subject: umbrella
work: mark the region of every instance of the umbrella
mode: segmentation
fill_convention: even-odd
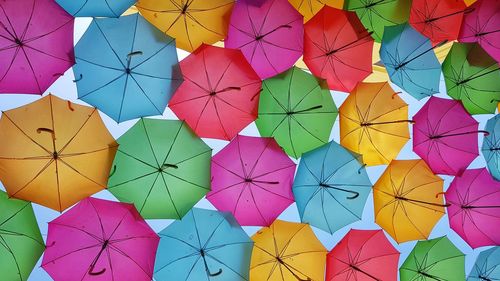
[[[471,114],[494,114],[500,97],[500,68],[497,62],[493,59],[476,43],[454,43],[442,66],[448,95],[454,99],[461,100],[466,110]]]
[[[73,39],[73,29],[74,19],[52,0],[5,0],[0,3],[1,14],[0,12],[0,93],[14,93],[41,94],[68,69],[74,64]]]
[[[500,119],[500,115],[496,115],[487,121],[485,129],[490,134],[483,138],[482,151],[484,157],[486,161],[487,166],[490,173],[495,179],[500,180]]]
[[[456,175],[461,174],[478,155],[478,133],[489,133],[485,131],[478,131],[478,122],[468,114],[460,102],[453,100],[431,97],[421,109],[417,112],[413,118],[415,123],[413,126],[413,151],[423,159],[435,174]]]
[[[333,249],[328,253],[327,258],[326,281],[359,281],[364,280],[369,281],[373,280],[396,281],[398,273],[398,262],[400,254],[388,240],[382,230],[359,230],[351,229]]]
[[[304,47],[304,62],[315,76],[320,77],[327,80],[330,89],[348,92],[354,88],[356,84],[364,79],[372,73],[372,59],[373,39],[361,23],[355,13],[325,6],[310,20],[305,25],[304,30],[305,34]]]
[[[381,60],[385,66],[392,82],[414,97],[419,100],[439,92],[439,84],[441,72],[441,66],[432,49],[442,45],[445,41],[433,46],[428,38],[422,35],[406,23],[400,25],[388,27],[385,30],[380,51]]]
[[[77,64],[73,67],[78,91],[78,98],[96,107],[116,121],[120,122],[140,117],[154,115],[162,115],[172,94],[182,81],[178,65],[175,43],[173,39],[163,34],[138,14],[117,18],[95,18],[75,47],[76,58]]]
[[[177,47],[187,51],[192,52],[204,43],[207,44],[212,44],[222,39],[226,36],[231,13],[235,0],[212,0],[208,1],[204,0],[160,0],[138,0],[136,6],[141,14],[150,22],[163,32],[168,35],[176,39]]]
[[[494,247],[487,250],[482,251],[479,255],[467,279],[469,281],[487,281],[500,280],[500,247]]]
[[[117,140],[120,145],[115,158],[112,171],[108,184],[108,190],[121,201],[134,203],[137,209],[144,218],[162,218],[181,219],[210,189],[210,167],[211,149],[189,129],[184,122],[176,120],[146,119],[140,119],[134,126]]]
[[[291,4],[286,0],[267,0],[260,7],[251,5],[244,1],[237,2],[232,13],[227,37],[224,42],[226,48],[240,49],[257,73],[263,80],[289,69],[301,57],[303,50],[303,18],[301,14],[295,10]]]
[[[183,280],[188,281],[209,280],[232,281],[248,281],[251,254],[253,245],[252,241],[231,214],[208,210],[194,208],[180,221],[176,221],[160,232],[160,242],[156,258],[154,278],[158,280]]]
[[[443,202],[443,197],[435,196],[443,191],[443,179],[433,174],[424,161],[420,160],[393,160],[389,165],[373,187],[374,199],[375,221],[380,226],[392,237],[399,243],[420,239],[428,239],[430,233],[435,225],[445,212]]]
[[[323,87],[321,83],[313,76],[295,67],[294,67],[286,72],[275,77],[263,81],[263,89],[260,95],[259,104],[259,112],[256,124],[261,136],[274,137],[287,154],[295,158],[299,158],[301,154],[327,143],[334,123],[338,113],[329,90]]]
[[[321,243],[316,237],[309,225],[276,220],[273,224],[258,231],[252,238],[254,242],[254,246],[252,254],[250,270],[250,281],[272,280],[275,281],[315,281],[324,280],[325,260],[327,251]]]
[[[211,191],[207,194],[207,198],[218,210],[231,212],[241,225],[269,226],[294,200],[291,188],[295,170],[295,163],[286,155],[273,138],[266,138],[242,136],[238,136],[212,158],[212,176]]]
[[[91,195],[105,188],[107,183],[110,167],[117,148],[117,144],[104,125],[96,109],[72,103],[52,95],[48,95],[34,102],[21,107],[3,112],[0,122],[0,178],[9,196],[34,202],[58,211],[64,210],[82,199]]]
[[[326,6],[335,8],[342,9],[344,4],[344,0],[311,0],[307,1],[299,0],[289,0],[293,7],[302,14],[304,18],[304,22],[306,22],[319,12],[322,8]]]
[[[9,199],[5,192],[0,191],[0,204],[1,208],[0,217],[0,270],[3,280],[18,280],[22,281],[27,280],[31,272],[45,249],[45,247],[31,204],[25,201],[14,199]]]
[[[112,1],[104,0],[56,0],[57,3],[67,11],[67,12],[76,17],[113,17],[117,18],[121,15],[137,1],[133,0],[116,0]]]
[[[465,258],[463,253],[445,236],[425,241],[418,241],[409,255],[400,268],[400,280],[405,281],[422,280],[429,281],[433,280],[440,281],[448,280],[459,281],[465,281]]]
[[[360,220],[368,196],[371,190],[371,184],[360,156],[353,153],[332,141],[331,142],[304,154],[300,162],[293,187],[294,195],[302,222],[308,223],[326,231],[332,233],[353,222]]]
[[[204,45],[180,62],[180,66],[184,77],[184,81],[170,101],[169,106],[179,119],[185,120],[190,127],[201,137],[205,137],[229,140],[257,118],[258,95],[261,89],[261,80],[246,60],[240,51]]]
[[[456,232],[473,248],[484,246],[491,246],[500,245],[500,234],[498,230],[498,225],[500,225],[500,182],[494,180],[485,168],[467,170],[460,176],[455,177],[450,186],[446,192],[445,197],[448,204],[448,215],[450,223],[450,227]]]
[[[364,162],[368,165],[376,165],[387,164],[392,160],[396,158],[402,148],[407,142],[409,138],[409,134],[408,123],[412,123],[412,120],[408,120],[408,105],[395,93],[387,82],[381,82],[379,83],[359,83],[347,98],[339,109],[340,118],[340,144],[350,150],[363,155]]]
[[[65,213],[49,223],[48,229],[47,246],[41,265],[46,272],[55,280],[138,280],[151,280],[159,238],[156,234],[141,217],[133,205],[92,198],[86,198]]]

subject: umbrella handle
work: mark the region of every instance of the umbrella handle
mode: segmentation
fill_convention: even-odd
[[[207,267],[206,271],[207,269],[207,273],[210,274],[208,275],[212,277],[217,276],[221,274],[223,270],[220,268],[219,269],[216,273],[211,273],[208,269]]]
[[[77,82],[78,82],[83,79],[83,75],[81,74],[78,76],[80,77],[73,80],[72,81],[76,83]]]
[[[361,170],[367,166],[368,165],[363,163],[363,165],[358,169],[357,173],[360,174],[361,174]]]
[[[396,95],[398,95],[402,93],[401,91],[397,92],[394,92],[396,93],[392,94],[391,98],[394,99]]]
[[[102,275],[106,270],[106,268],[104,268],[101,270],[97,272],[93,272],[94,268],[94,266],[93,266],[89,269],[88,274],[94,276],[98,275]]]
[[[202,248],[200,251],[200,254],[202,258],[204,263],[205,269],[208,275],[212,277],[217,276],[221,274],[223,270],[220,267],[218,271],[214,273],[210,272],[210,270],[207,263],[205,255],[206,255],[206,253]]]
[[[109,178],[111,178],[114,174],[116,171],[116,165],[113,165],[113,168],[108,177]]]
[[[434,197],[438,198],[440,196],[438,195],[443,195],[447,193],[445,192],[440,192],[436,193],[436,196]]]
[[[36,132],[37,130],[37,133],[41,134],[39,133],[44,132],[48,132],[52,134],[52,136],[53,140],[57,139],[55,138],[55,134],[54,130],[48,128],[40,127],[42,128],[37,128]]]
[[[129,58],[133,56],[139,55],[143,55],[143,52],[141,51],[135,51],[133,52],[129,52],[131,53],[127,54],[128,59]]]

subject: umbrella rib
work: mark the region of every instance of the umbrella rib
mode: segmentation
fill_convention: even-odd
[[[1,222],[0,223],[0,227],[2,226],[11,219],[13,218],[21,212],[27,207],[31,204],[28,201],[25,205],[11,215]],[[0,230],[2,230],[1,228]]]
[[[224,34],[222,34],[209,28],[200,22],[200,21],[190,14],[190,11],[186,13],[186,16],[200,26],[207,31],[208,31],[221,36],[224,36]]]
[[[148,278],[152,278],[147,271],[143,269],[141,265],[140,265],[133,259],[119,248],[115,246],[111,245],[109,245],[109,248],[114,251],[133,262]]]
[[[216,99],[214,98],[215,99],[211,99],[213,104],[216,115],[220,125],[226,138],[229,139],[230,139],[229,134],[227,132],[225,126],[224,128],[224,123],[223,123],[219,113],[219,111],[217,107]]]
[[[164,265],[160,266],[162,267],[156,268],[159,266],[155,266],[154,274],[155,273],[157,273],[169,266],[175,263],[184,259],[196,256],[200,255],[199,254],[199,252],[198,252],[177,258],[171,261],[170,261]],[[199,256],[195,263],[197,262],[200,257]]]
[[[109,247],[105,247],[107,248],[105,249],[108,262],[110,268],[112,281],[114,281],[115,280],[114,275],[113,267],[112,263],[111,256],[110,252]]]
[[[319,141],[323,144],[326,143],[326,142],[322,140],[313,134],[307,129],[299,122],[298,121],[295,116],[291,115],[291,119],[292,119],[301,127],[309,134],[313,137]]]
[[[225,6],[233,4],[233,2],[231,1],[225,4],[222,4],[218,6],[213,7],[205,9],[189,9],[189,11],[190,13],[195,12],[204,12],[208,11],[213,10],[224,7]]]
[[[60,155],[59,153],[59,157],[75,157],[83,155],[91,154],[100,152],[102,151],[111,149],[117,147],[116,145],[114,146],[112,146],[104,148],[94,150],[90,151],[75,153],[66,154]],[[2,159],[1,156],[0,159]],[[46,156],[49,157],[51,156]]]
[[[20,49],[24,55],[25,58],[27,62],[32,74],[33,74],[33,77],[37,85],[38,90],[41,91],[41,88],[38,79],[36,75],[33,67],[30,60],[23,47],[21,45]]]
[[[214,187],[216,186],[213,186],[209,194],[207,194],[207,199],[213,196],[230,188],[232,188],[244,183],[246,182],[244,181],[240,181],[242,182],[236,182],[238,183],[231,184],[228,186],[223,187],[217,190],[214,190]]]
[[[144,90],[140,84],[141,83],[138,83],[134,76],[132,74],[130,75],[129,75],[141,91],[142,94],[144,95],[157,111],[159,115],[162,115],[163,113],[156,105],[151,99],[148,95]]]
[[[47,169],[54,161],[54,159],[51,159],[43,168],[39,171],[38,172],[35,176],[22,187],[12,194],[9,196],[13,197],[20,192],[30,185],[33,181]]]
[[[191,49],[194,49],[194,47],[191,41],[190,35],[189,34],[189,30],[186,17],[185,15],[181,18],[183,18],[185,33],[186,31],[186,36],[188,40],[189,46],[190,44]],[[182,15],[184,14],[179,14]]]
[[[77,11],[72,14],[72,16],[75,16],[85,7],[89,0],[85,0]]]
[[[201,249],[202,248],[201,241],[198,228],[195,215],[194,216],[194,212],[191,212],[191,215],[194,223],[193,225],[195,229],[197,239],[199,248]]]
[[[251,169],[250,170],[248,174],[248,177],[252,178],[252,179],[257,177],[253,177],[253,173],[259,162],[261,158],[264,153],[268,148],[271,143],[271,139],[268,139],[266,143],[266,144],[262,150],[259,154],[256,160],[253,164]],[[241,158],[241,153],[240,156]]]
[[[96,109],[94,108],[91,113],[90,113],[86,119],[78,129],[76,132],[68,141],[57,153],[58,155],[62,154],[62,153],[67,146],[72,143],[72,142],[80,132],[81,131],[96,112]],[[52,124],[53,129],[54,128],[54,124]],[[52,113],[52,110],[51,111]],[[53,113],[52,114],[53,116]]]
[[[94,93],[110,85],[121,78],[126,75],[126,73],[122,73],[122,74],[113,79],[106,83],[102,85],[97,88],[86,93],[78,96],[78,98],[84,100],[82,99],[89,95]]]
[[[147,200],[148,200],[151,193],[154,188],[155,185],[160,175],[158,172],[153,182],[150,187],[148,192],[140,208],[139,207],[139,212],[142,212],[143,210],[146,205]]]
[[[111,7],[107,0],[104,0],[104,1],[108,8],[112,13],[115,17],[119,17],[120,15],[115,13],[115,12]],[[85,0],[87,1],[89,0]]]
[[[262,219],[263,222],[267,225],[268,225],[273,222],[272,221],[270,222],[265,218],[257,204],[257,200],[256,202],[251,186],[248,186],[248,189],[251,196],[252,201],[259,215]],[[253,185],[260,187],[256,184]]]
[[[279,168],[275,170],[269,171],[265,173],[257,175],[258,176],[254,176],[251,178],[255,179],[259,178],[263,176],[267,176],[266,175],[274,173],[279,171],[293,167],[295,167],[295,163],[292,163],[291,165]]]
[[[59,158],[58,160],[65,165],[74,171],[78,174],[82,176],[92,182],[101,187],[105,188],[107,187],[95,181],[82,173],[76,169],[72,166],[70,165],[62,159]]]
[[[238,272],[232,268],[228,266],[228,265],[212,255],[208,254],[205,254],[208,256],[219,263],[223,265],[234,273],[242,278],[242,280],[246,280],[247,279]]]
[[[257,42],[257,47],[258,45],[261,49],[264,56],[264,57],[269,64],[272,68],[274,70],[275,74],[278,74],[279,72],[276,68],[272,63],[269,58],[267,53],[266,52],[262,41],[264,40],[260,40],[258,41]]]
[[[21,280],[24,279],[20,276],[22,276],[21,272],[17,259],[9,245],[7,243],[2,235],[0,235],[0,239],[4,242],[2,243],[0,243],[0,245],[4,246],[4,247],[9,253],[12,257],[16,265],[17,271],[19,275]]]
[[[97,209],[92,202],[92,201],[88,200],[90,201],[88,201],[89,203],[92,207],[98,219],[100,228],[101,229],[102,239],[105,240],[105,232],[103,226],[102,220]]]
[[[241,242],[227,243],[213,246],[205,248],[206,251],[210,251],[222,248],[223,247],[229,246],[233,246],[243,244],[251,244],[254,242],[252,241],[243,241]]]
[[[84,62],[88,63],[95,66],[101,67],[106,69],[120,71],[118,72],[123,73],[123,70],[121,69],[116,68],[108,66],[103,65],[98,63],[93,62],[89,60],[81,58],[82,57],[76,57],[76,60],[80,60]]]
[[[86,247],[75,250],[72,251],[60,256],[55,258],[52,260],[48,261],[45,263],[40,266],[42,267],[47,266],[48,264],[56,261],[62,258],[64,258],[72,254],[82,251],[91,249],[97,247],[101,246],[101,243],[98,244],[90,246],[86,246]]]
[[[173,139],[172,143],[169,148],[165,157],[161,163],[163,164],[162,167],[166,163],[170,154],[173,149],[173,148],[177,141],[179,135],[184,125],[184,121],[183,123],[182,121]],[[182,162],[193,158],[199,155],[201,154],[199,154],[194,156],[177,163],[176,164],[182,163]],[[144,120],[143,123],[143,124],[145,128]],[[204,151],[203,153],[205,153]],[[154,152],[153,153],[154,155]],[[158,164],[159,166],[159,163]]]
[[[291,129],[292,131],[291,124],[291,118],[286,118],[288,122],[287,121],[288,125],[288,138],[290,142],[290,145],[292,149],[293,155],[294,157],[298,158],[297,152],[294,145],[292,135]],[[287,117],[289,117],[288,115]]]
[[[145,59],[136,65],[132,67],[131,66],[131,70],[133,70],[137,68],[148,61],[153,58],[165,49],[171,45],[174,41],[172,38],[165,46],[164,46],[159,49],[159,50],[154,53],[149,57]],[[147,74],[136,73],[135,74],[145,75]],[[177,79],[173,79],[171,80],[175,80]],[[166,79],[168,78],[163,78]]]
[[[55,225],[65,227],[77,230],[83,233],[99,242],[100,243],[95,246],[98,246],[102,244],[102,239],[99,237],[93,234],[92,233],[77,227],[70,225],[68,225],[52,221],[48,224]]]
[[[148,142],[149,146],[150,150],[151,148],[151,153],[153,156],[155,160],[157,167],[161,166],[160,165],[156,156],[155,153],[151,140],[149,136],[148,131],[146,125],[143,118],[142,120],[141,118],[141,123],[144,130],[144,133]]]
[[[9,25],[12,30],[12,34],[6,27],[5,29],[11,36],[17,38],[19,37],[16,32],[14,27],[8,15],[3,6],[4,5],[0,5],[0,8],[5,16]],[[0,23],[3,27],[3,22],[0,22]]]
[[[124,150],[120,150],[116,151],[119,152],[131,158],[148,166],[154,169],[158,169],[158,167],[156,167],[138,158],[137,158],[134,156],[128,153],[123,151]]]
[[[205,187],[195,183],[189,181],[172,174],[167,172],[162,172],[168,175],[173,177],[190,184],[195,186],[206,190],[210,190],[210,188],[209,187]]]
[[[37,49],[26,44],[25,44],[22,46],[32,50],[40,53],[53,58],[56,59],[68,62],[72,62],[72,61],[67,59],[58,57],[54,55],[48,53],[39,49]]]
[[[161,177],[165,187],[165,189],[172,205],[173,209],[174,209],[176,214],[179,219],[182,218],[182,217],[177,209],[177,208],[173,199],[166,181],[164,177],[163,173],[160,173]]]
[[[331,193],[330,189],[325,189],[325,190],[342,208],[346,210],[359,220],[361,220],[361,216],[357,214],[356,214],[351,210],[345,206],[341,203],[340,202],[334,195],[334,194]]]
[[[100,32],[103,38],[107,44],[110,49],[113,53],[118,61],[119,61],[123,68],[124,69],[126,69],[126,67],[117,53],[114,49],[103,31],[99,25],[97,21],[94,20],[93,22],[97,28]]]
[[[204,244],[201,248],[205,250],[207,250],[208,243],[210,242],[214,235],[217,230],[218,230],[225,220],[226,219],[222,218],[215,228],[214,228],[212,233],[210,235],[206,240]],[[200,244],[201,246],[201,243]]]
[[[306,97],[308,97],[316,88],[320,87],[320,84],[318,84],[315,86],[304,95],[295,105],[291,110],[293,112],[295,111],[298,106],[303,102],[301,101],[304,101]]]
[[[218,163],[212,158],[212,163],[217,165],[228,172],[243,180],[244,180],[244,177],[240,177],[242,176],[228,169],[222,165]]]
[[[278,104],[283,110],[283,114],[284,114],[288,111],[286,107],[276,98],[270,89],[267,85],[267,83],[265,83],[265,80],[263,84],[267,90],[270,96],[275,100],[276,104]]]
[[[307,225],[308,224],[303,224],[289,239],[288,241],[283,247],[279,254],[279,256],[281,256],[282,257],[285,253],[288,247],[291,243],[291,242],[299,232],[303,230]],[[274,236],[274,231],[273,234]]]
[[[198,253],[199,247],[194,246],[190,244],[184,240],[181,239],[176,237],[165,234],[164,234],[160,232],[159,235],[160,236],[172,239],[182,243],[190,247],[197,252],[186,256],[185,257],[197,255]]]

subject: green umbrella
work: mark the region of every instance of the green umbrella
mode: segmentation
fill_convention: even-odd
[[[465,255],[445,236],[425,241],[418,241],[414,248],[400,268],[400,281],[465,281]]]
[[[467,111],[471,114],[494,114],[497,104],[500,99],[500,71],[497,62],[484,51],[481,46],[476,43],[454,43],[451,49],[443,63],[442,68],[445,80],[448,95],[454,99],[461,100]]]
[[[320,146],[328,142],[331,130],[338,113],[328,88],[324,86],[324,81],[319,81],[314,76],[294,67],[283,73],[263,81],[263,88],[260,96],[258,118],[255,123],[262,137],[273,137],[289,156],[298,158],[304,153]]]
[[[140,119],[134,126],[117,140],[119,147],[108,183],[108,190],[121,201],[133,203],[144,218],[165,218],[181,219],[210,189],[210,172],[211,150],[182,120]]]
[[[30,202],[16,199],[9,199],[5,192],[0,191],[0,204],[1,208],[0,215],[0,264],[1,280],[27,280],[30,274],[45,248],[45,246]]]

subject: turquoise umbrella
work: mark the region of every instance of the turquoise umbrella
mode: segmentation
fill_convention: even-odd
[[[484,157],[487,164],[487,167],[490,173],[495,179],[500,180],[500,115],[495,115],[494,117],[488,120],[485,129],[489,134],[484,137],[482,147],[482,152]]]
[[[468,277],[467,276],[467,281],[489,281],[500,280],[500,247],[494,247],[480,253]]]
[[[131,6],[137,1],[135,0],[79,0],[56,0],[57,3],[62,7],[70,14],[76,17],[118,17],[122,14]]]

